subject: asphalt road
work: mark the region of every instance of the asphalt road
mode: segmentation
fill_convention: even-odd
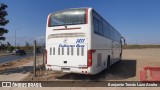
[[[26,58],[34,55],[32,54],[27,54],[23,56],[14,55],[0,56],[0,64],[12,61],[21,59]]]

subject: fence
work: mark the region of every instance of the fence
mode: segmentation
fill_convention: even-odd
[[[45,46],[36,42],[37,41],[34,41],[33,48],[34,61],[33,64],[33,77],[36,77],[37,75],[36,73],[38,68],[40,71],[45,68]],[[40,56],[39,57],[39,58],[36,57]]]

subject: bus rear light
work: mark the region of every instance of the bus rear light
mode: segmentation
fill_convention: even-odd
[[[92,65],[92,53],[96,52],[94,51],[96,50],[88,50],[88,67],[91,67]]]

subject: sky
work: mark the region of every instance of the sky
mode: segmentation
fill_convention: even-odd
[[[11,22],[5,26],[9,31],[9,33],[5,34],[6,38],[6,41],[10,42],[13,45],[15,45],[15,30],[16,32],[16,37],[17,45],[25,45],[26,42],[32,44],[34,40],[36,40],[40,43],[44,42],[46,26],[46,21],[48,14],[54,12],[65,9],[72,8],[87,7],[91,7],[93,8],[105,19],[125,37],[126,39],[127,44],[160,44],[160,0],[0,0],[0,2],[2,2],[8,5],[7,11],[9,16],[5,17]]]

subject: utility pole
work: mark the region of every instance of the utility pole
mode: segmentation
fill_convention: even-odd
[[[16,28],[15,30],[15,48],[16,46]]]
[[[33,74],[34,72],[33,77],[36,77],[36,39],[34,42],[33,52],[34,56],[33,69]]]

